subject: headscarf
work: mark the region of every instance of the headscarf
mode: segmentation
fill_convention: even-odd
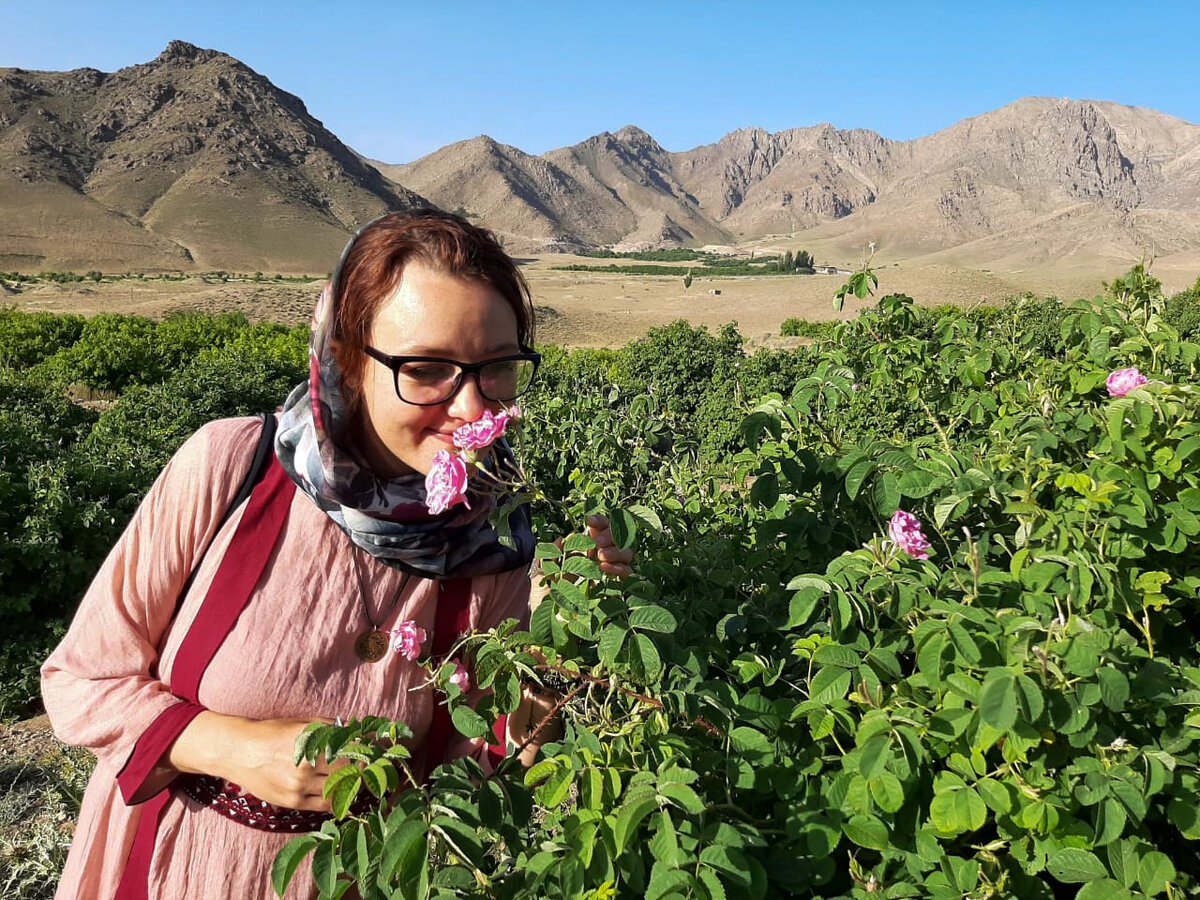
[[[352,440],[350,407],[342,393],[342,376],[332,351],[336,291],[341,270],[360,230],[347,246],[333,276],[324,289],[314,311],[309,350],[310,378],[292,390],[284,404],[275,443],[276,456],[288,476],[355,544],[379,560],[413,575],[436,578],[470,577],[526,567],[532,559],[535,543],[527,504],[519,506],[507,516],[513,547],[502,543],[487,517],[505,497],[468,489],[469,508],[460,504],[435,517],[426,510],[424,477],[420,472],[385,478],[374,473]],[[492,470],[503,469],[514,460],[509,446],[501,439],[494,444],[485,465]]]

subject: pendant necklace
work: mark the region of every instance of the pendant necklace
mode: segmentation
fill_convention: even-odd
[[[387,653],[390,642],[387,634],[379,630],[379,625],[371,619],[368,598],[359,558],[359,548],[352,543],[352,559],[357,577],[364,615],[371,628],[359,635],[355,642],[354,649],[357,656],[362,662],[373,664],[383,659]],[[399,600],[409,577],[406,574],[392,603],[388,609],[389,614]],[[381,622],[387,619],[386,614],[381,618]]]

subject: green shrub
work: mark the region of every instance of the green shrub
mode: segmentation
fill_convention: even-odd
[[[1187,290],[1175,294],[1164,305],[1163,320],[1174,327],[1183,339],[1200,342],[1200,278],[1197,283]]]
[[[0,367],[24,369],[38,364],[78,341],[83,333],[85,320],[82,316],[24,312],[11,308],[0,309]]]
[[[1160,318],[1161,299],[1136,278],[1113,297],[1060,310],[1054,354],[1037,330],[998,340],[985,323],[949,313],[919,321],[909,298],[891,295],[816,350],[817,364],[787,395],[765,400],[743,423],[745,447],[726,468],[667,468],[645,482],[641,505],[614,505],[597,478],[586,493],[639,548],[638,577],[607,582],[585,555],[587,539],[538,547],[552,589],[523,633],[504,629],[470,639],[477,683],[495,690],[470,710],[456,691],[449,700],[460,732],[483,736],[495,716],[516,706],[520,674],[531,670],[560,687],[565,732],[527,772],[511,761],[491,775],[465,760],[441,768],[431,792],[408,791],[383,817],[349,817],[333,832],[299,838],[281,858],[276,885],[310,851],[327,893],[356,879],[386,894],[407,883],[475,896],[920,897],[1193,896],[1200,887],[1195,797],[1200,785],[1200,648],[1200,466],[1200,345],[1183,342]],[[333,793],[334,812],[343,812],[363,786],[381,796],[398,780],[381,747],[356,744]],[[911,436],[849,423],[845,409],[881,406],[903,396],[918,413]],[[311,759],[388,725],[310,729],[299,750]],[[1109,371],[1139,366],[1153,382],[1120,398],[1104,389]],[[929,542],[930,559],[905,535],[889,535],[889,520],[900,509],[913,514]],[[895,383],[887,400],[875,396],[887,379]]]
[[[742,339],[734,323],[723,326],[715,336],[702,326],[697,328],[681,319],[668,325],[650,329],[645,337],[632,342],[621,350],[619,369],[636,391],[650,394],[658,408],[679,416],[690,416],[700,404],[710,384],[727,376],[734,363],[744,358]]]

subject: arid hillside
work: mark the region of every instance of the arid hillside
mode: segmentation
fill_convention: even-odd
[[[303,102],[230,56],[175,40],[156,60],[108,74],[91,69],[53,73],[0,68],[0,269],[134,269],[325,270],[357,225],[390,209],[408,208],[426,201],[383,178],[307,112]]]
[[[878,246],[880,262],[997,271],[1024,281],[1109,276],[1143,257],[1156,257],[1156,270],[1169,279],[1200,271],[1200,127],[1151,110],[1104,101],[1026,98],[916,140],[896,142],[873,132],[820,125],[775,132],[749,127],[685,152],[668,152],[649,134],[632,124],[538,156],[482,136],[450,145],[411,163],[390,165],[360,157],[311,116],[302,101],[226,54],[174,40],[155,60],[108,74],[91,69],[54,73],[0,68],[0,270],[327,272],[349,234],[382,211],[430,203],[462,213],[495,230],[515,253],[573,252],[589,248],[639,249],[677,245],[763,250],[806,248],[827,264],[854,265],[869,243]]]

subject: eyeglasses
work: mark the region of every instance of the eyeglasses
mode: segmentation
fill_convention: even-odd
[[[531,385],[541,360],[541,353],[528,351],[478,363],[469,364],[450,359],[425,356],[396,356],[385,354],[369,345],[363,349],[371,357],[391,369],[393,373],[395,390],[400,400],[413,405],[430,406],[445,402],[457,393],[466,374],[474,375],[481,395],[489,401],[508,402],[524,394]]]

